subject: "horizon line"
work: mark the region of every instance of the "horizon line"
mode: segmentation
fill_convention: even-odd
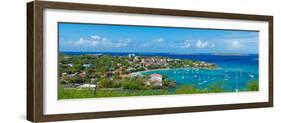
[[[58,51],[61,52],[74,52],[89,53],[159,53],[174,54],[220,54],[218,55],[223,54],[221,55],[226,54],[226,55],[229,54],[234,54],[245,55],[258,54],[260,53],[203,53],[205,52],[199,53],[179,53],[173,52],[175,53],[165,52],[129,52],[123,51],[125,52],[115,51]]]

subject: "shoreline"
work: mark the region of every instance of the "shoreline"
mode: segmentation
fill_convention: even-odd
[[[207,68],[160,68],[162,69],[157,69],[147,70],[143,71],[133,72],[127,75],[131,76],[134,75],[132,76],[137,75],[141,75],[141,72],[150,72],[163,70],[167,70],[180,69],[206,69],[211,70],[218,69],[220,68],[215,68],[211,69]]]

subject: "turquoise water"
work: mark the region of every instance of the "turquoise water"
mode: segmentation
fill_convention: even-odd
[[[167,75],[169,80],[175,80],[178,86],[184,85],[189,84],[187,85],[191,85],[204,89],[208,89],[209,86],[213,84],[220,83],[221,87],[228,91],[240,91],[246,88],[248,82],[255,80],[259,80],[258,67],[258,56],[224,56],[225,57],[220,56],[220,59],[213,58],[215,59],[214,61],[210,60],[207,62],[212,62],[217,64],[218,65],[218,69],[206,69],[184,68],[173,69],[159,70],[154,70],[140,73],[144,75],[156,74]],[[232,60],[229,60],[230,58],[231,57]],[[207,57],[211,57],[213,56],[209,56]],[[212,57],[216,57],[218,56],[214,56]]]
[[[159,53],[134,53],[137,56],[159,56],[166,57],[174,59],[186,59],[190,60],[203,61],[211,63],[215,63],[218,67],[217,69],[211,69],[213,70],[205,69],[195,69],[189,68],[171,69],[161,70],[142,72],[142,74],[147,75],[156,73],[158,74],[167,75],[169,80],[175,80],[177,84],[177,87],[183,85],[191,85],[195,86],[199,88],[208,88],[211,84],[221,83],[222,88],[226,90],[231,91],[241,90],[245,89],[248,82],[255,80],[259,80],[259,54],[235,55],[224,55],[202,54],[181,54]],[[117,56],[127,56],[132,53],[115,53],[93,52],[64,52],[64,53],[73,55],[90,54],[101,54]]]

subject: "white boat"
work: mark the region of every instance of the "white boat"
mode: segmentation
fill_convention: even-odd
[[[199,85],[203,84],[208,82],[209,81],[204,81],[200,83],[197,84]]]
[[[238,92],[239,91],[238,88],[239,88],[238,85],[238,73],[236,71],[236,78],[235,76],[236,80],[236,87],[235,91]]]
[[[225,74],[224,79],[225,80],[227,80],[231,78],[229,76]]]
[[[250,74],[249,73],[249,77],[254,78],[254,75]]]

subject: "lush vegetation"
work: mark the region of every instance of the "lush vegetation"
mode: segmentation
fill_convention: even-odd
[[[164,57],[153,56],[149,57],[141,56],[122,56],[100,55],[75,55],[59,54],[59,77],[60,83],[63,87],[68,88],[76,88],[80,85],[85,84],[95,84],[99,88],[115,88],[143,90],[154,89],[161,89],[172,88],[176,86],[175,81],[170,80],[166,79],[169,77],[163,75],[161,86],[155,84],[146,83],[150,81],[150,76],[135,76],[129,75],[134,72],[156,69],[167,68],[181,68],[185,67],[208,68],[216,68],[215,64],[213,64],[197,61],[187,60],[171,59]]]
[[[93,90],[87,89],[83,89],[65,88],[60,88],[59,95],[59,99],[71,99],[88,98],[92,98],[109,97],[116,97],[133,96],[140,96],[157,95],[161,95],[172,94],[166,89],[160,89],[142,90],[132,90],[128,89],[122,90],[117,90],[103,89],[99,89],[95,94]]]
[[[259,89],[259,85],[258,81],[250,81],[247,85],[247,90],[250,91],[258,91]]]
[[[212,69],[217,67],[215,64],[198,61],[174,59],[170,59],[165,57],[156,57],[135,56],[131,57],[127,56],[95,55],[72,55],[60,54],[59,59],[59,80],[60,84],[59,93],[59,99],[91,98],[108,97],[138,96],[160,95],[179,94],[209,93],[229,92],[223,88],[222,82],[218,82],[215,84],[213,84],[206,88],[199,88],[193,85],[183,85],[177,86],[175,81],[168,79],[168,76],[162,75],[161,76],[160,84],[151,82],[151,76],[147,75],[132,75],[132,73],[141,71],[157,69],[168,68],[203,68]],[[248,83],[247,87],[240,91],[258,91],[258,81],[253,81]],[[95,87],[83,88],[79,87],[84,84],[95,85]]]
[[[104,89],[100,89],[95,94],[94,90],[88,89],[87,89],[65,88],[61,87],[59,93],[59,99],[67,99],[88,98],[94,98],[111,97],[115,97],[136,96],[142,96],[161,95],[182,94],[191,94],[210,93],[229,92],[233,92],[222,88],[222,83],[218,82],[209,86],[207,90],[207,88],[200,89],[193,85],[183,85],[178,87],[174,89],[165,88],[163,89]],[[247,87],[240,90],[238,91],[258,91],[258,81],[251,81],[250,83],[249,81]]]
[[[94,83],[98,82],[102,80],[106,83],[111,83],[105,78],[109,78],[114,80],[126,77],[131,73],[140,71],[156,69],[167,68],[184,68],[188,67],[205,68],[209,68],[211,69],[217,66],[214,64],[197,61],[187,60],[171,59],[164,57],[154,57],[136,56],[132,57],[124,56],[99,55],[73,55],[59,54],[59,75],[61,84],[82,83]]]

